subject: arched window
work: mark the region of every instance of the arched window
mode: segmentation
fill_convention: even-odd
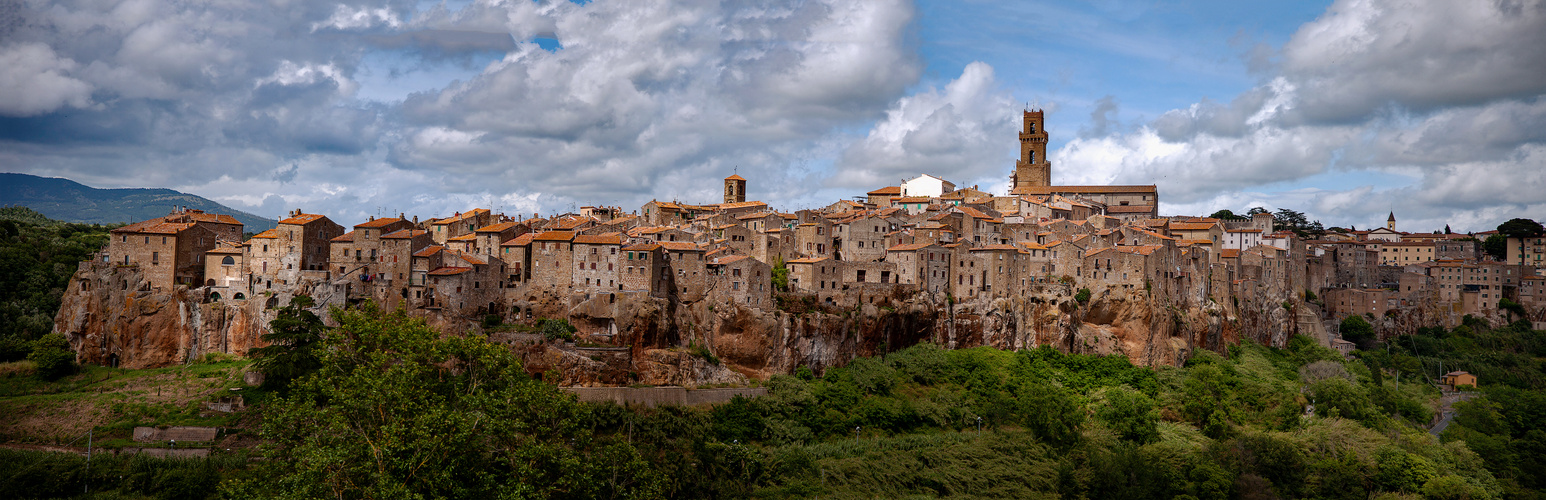
[[[234,265],[236,260],[231,256],[225,256],[222,260],[222,265]]]

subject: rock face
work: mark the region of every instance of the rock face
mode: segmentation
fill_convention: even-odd
[[[1295,333],[1325,336],[1310,305],[1266,292],[1216,298],[1157,295],[1146,290],[1108,289],[1095,292],[1087,303],[1078,303],[1072,285],[1040,283],[1016,298],[981,298],[963,302],[924,293],[882,305],[864,304],[852,309],[837,309],[797,295],[780,295],[778,309],[761,310],[734,303],[681,303],[644,294],[618,293],[546,298],[539,304],[523,304],[522,309],[544,317],[564,317],[579,329],[577,343],[550,342],[534,334],[493,334],[490,339],[508,344],[522,358],[529,372],[565,386],[682,385],[740,384],[808,367],[818,373],[860,357],[881,354],[928,341],[951,349],[987,346],[1010,350],[1049,346],[1068,353],[1121,354],[1140,365],[1178,365],[1199,349],[1218,350],[1243,339],[1281,347]],[[168,366],[214,352],[244,355],[249,349],[264,345],[260,338],[277,311],[294,293],[317,297],[317,312],[327,319],[326,308],[334,303],[329,285],[307,282],[238,299],[230,289],[147,289],[136,270],[99,262],[82,263],[66,294],[54,329],[69,336],[81,362],[137,368]],[[451,336],[477,331],[473,318],[446,317],[431,309],[414,312]],[[529,318],[505,318],[510,323],[534,322]],[[233,295],[214,299],[215,290]]]
[[[100,262],[83,262],[69,284],[53,331],[67,335],[77,353],[79,362],[128,368],[152,368],[187,362],[208,353],[224,353],[243,356],[249,349],[266,345],[260,338],[273,318],[276,306],[288,303],[290,293],[254,293],[251,298],[236,299],[232,297],[215,297],[208,288],[150,288],[137,268]],[[304,284],[297,289],[308,290],[313,286]]]

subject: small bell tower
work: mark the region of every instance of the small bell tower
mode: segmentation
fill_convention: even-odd
[[[737,175],[733,175],[724,179],[724,203],[739,203],[747,201],[745,192],[747,180]]]

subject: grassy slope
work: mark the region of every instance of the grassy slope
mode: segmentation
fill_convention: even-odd
[[[0,420],[0,440],[16,443],[63,444],[70,442],[95,427],[96,446],[114,447],[130,445],[133,428],[139,426],[170,426],[175,425],[229,427],[241,426],[241,414],[225,414],[203,411],[203,403],[234,395],[243,395],[250,401],[264,396],[242,384],[242,375],[250,362],[242,360],[193,364],[184,366],[144,370],[129,370],[86,365],[80,373],[47,383],[22,373],[0,378],[0,413],[7,416]]]

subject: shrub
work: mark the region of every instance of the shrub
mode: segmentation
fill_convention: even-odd
[[[1081,288],[1076,294],[1074,298],[1081,304],[1086,304],[1090,300],[1091,296],[1091,291],[1087,288]]]
[[[62,334],[52,333],[44,336],[33,342],[31,353],[27,356],[28,360],[36,364],[36,374],[44,379],[51,380],[67,375],[75,371],[75,353],[71,351],[68,340]]]
[[[0,378],[7,378],[21,376],[28,376],[32,375],[36,372],[37,364],[31,361],[24,360],[10,362],[0,363]]]
[[[0,362],[6,362],[24,360],[31,351],[31,343],[17,336],[8,336],[10,337],[0,338]]]
[[[1158,422],[1159,413],[1153,400],[1143,393],[1121,386],[1110,388],[1105,392],[1106,404],[1097,410],[1096,415],[1122,439],[1144,444],[1159,440]]]
[[[481,323],[482,330],[491,330],[498,327],[502,324],[502,320],[498,314],[488,314],[483,317]]]
[[[563,340],[570,341],[574,340],[574,333],[577,332],[577,328],[573,326],[565,319],[550,319],[544,318],[538,320],[536,327],[536,332],[542,334],[544,338],[550,341],[555,340]]]
[[[689,353],[694,356],[698,357],[714,365],[719,365],[720,361],[707,347],[696,343],[690,343],[689,348]]]

